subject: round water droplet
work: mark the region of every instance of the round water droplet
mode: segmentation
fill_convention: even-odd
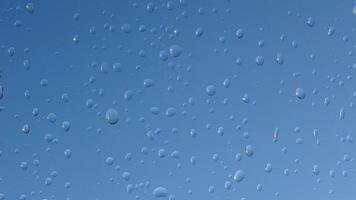
[[[70,122],[68,121],[63,121],[61,126],[64,131],[67,132],[70,130]]]
[[[70,149],[66,149],[64,152],[65,157],[69,159],[70,158],[71,158],[72,153]]]
[[[125,91],[124,95],[124,99],[125,101],[129,101],[133,98],[134,94],[135,93],[131,90],[126,90],[128,91]]]
[[[27,3],[25,7],[27,11],[28,12],[32,14],[34,13],[35,9],[34,8],[34,4],[32,2],[28,2],[30,3]]]
[[[242,170],[237,170],[234,175],[233,178],[236,182],[240,182],[244,180],[245,176],[245,172]]]
[[[162,49],[159,53],[159,58],[163,61],[169,60],[168,59],[169,55],[167,51],[163,50]]]
[[[250,157],[253,156],[254,152],[253,147],[251,145],[247,145],[245,148],[245,152],[246,156]]]
[[[336,30],[333,26],[332,26],[328,28],[328,33],[327,31],[328,36],[330,36],[334,35],[334,34]]]
[[[272,164],[268,163],[267,163],[265,167],[265,172],[267,173],[271,173],[272,171]]]
[[[213,85],[209,85],[206,87],[206,91],[207,95],[211,96],[215,95],[216,91],[216,87]]]
[[[297,88],[295,91],[295,94],[297,98],[303,100],[301,99],[305,99],[306,95],[305,91],[301,88]]]
[[[306,24],[310,27],[314,27],[315,25],[315,21],[312,17],[308,17],[306,21]]]
[[[14,47],[9,47],[7,51],[9,56],[14,56],[15,52],[16,51]]]
[[[46,118],[49,122],[54,123],[56,122],[57,118],[56,114],[52,113],[49,113]]]
[[[23,125],[23,126],[21,130],[24,134],[28,134],[30,131],[30,126],[27,124]]]
[[[151,87],[155,84],[154,83],[152,79],[145,79],[144,82],[144,86],[147,88]]]
[[[114,72],[122,72],[122,64],[117,62],[118,63],[114,63],[112,67]]]
[[[166,113],[165,113],[167,117],[172,117],[176,115],[176,109],[173,107],[169,107],[168,109],[167,107]]]
[[[197,37],[201,37],[204,33],[203,29],[200,27],[198,27],[195,32],[195,36]]]
[[[112,125],[116,124],[119,120],[119,115],[116,109],[110,108],[106,111],[106,113],[105,117],[108,123]]]
[[[0,99],[2,99],[4,95],[4,87],[0,85]]]
[[[319,166],[317,165],[313,165],[313,167],[312,171],[314,175],[319,175],[320,171]]]
[[[164,187],[160,186],[156,188],[153,190],[153,195],[158,198],[165,197],[168,195],[168,190]]]
[[[212,192],[213,194],[215,190],[214,186],[209,186],[208,191],[208,192],[212,194]]]
[[[264,60],[263,56],[257,56],[255,59],[256,64],[260,66],[262,66],[264,64]]]
[[[127,34],[131,33],[132,31],[132,26],[129,24],[126,23],[121,26],[121,31]]]
[[[249,103],[251,99],[250,99],[249,95],[245,93],[242,98],[242,101],[245,103]]]
[[[110,166],[114,164],[114,159],[112,157],[108,157],[105,159],[105,163]]]
[[[237,38],[240,39],[244,37],[244,33],[243,29],[238,29],[235,34],[236,34]]]
[[[171,45],[169,49],[169,52],[172,57],[179,57],[181,54],[183,50],[181,46],[177,45]]]

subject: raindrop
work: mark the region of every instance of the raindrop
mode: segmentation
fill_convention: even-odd
[[[258,66],[262,66],[264,63],[264,58],[261,56],[257,56],[255,59],[255,61]]]
[[[112,125],[116,124],[119,120],[119,115],[116,109],[110,108],[106,111],[106,113],[105,117],[108,123]]]
[[[210,96],[214,96],[216,92],[216,87],[213,85],[208,85],[206,88],[206,94]]]
[[[234,175],[233,178],[236,182],[240,182],[244,180],[245,176],[245,172],[242,170],[237,170]]]
[[[34,4],[31,2],[30,2],[26,4],[25,7],[28,13],[29,13],[33,14],[35,10],[34,8]]]
[[[174,107],[171,107],[167,108],[165,113],[167,117],[172,117],[176,115],[176,109]]]
[[[30,132],[30,126],[28,124],[24,124],[26,125],[23,125],[22,130],[21,128],[22,133],[27,134]]]
[[[169,52],[172,57],[179,57],[181,54],[183,50],[181,46],[177,45],[171,45],[169,49]]]
[[[105,159],[105,163],[110,166],[114,164],[114,159],[112,157],[108,157]]]
[[[158,198],[164,197],[168,196],[168,190],[164,187],[160,186],[156,188],[153,190],[153,195]]]
[[[200,27],[198,27],[195,32],[195,36],[197,37],[201,37],[204,33],[203,29]]]
[[[297,98],[302,100],[305,99],[306,95],[305,91],[301,88],[297,88],[295,91],[295,94]]]
[[[308,17],[306,21],[306,24],[310,27],[314,27],[315,25],[315,21],[312,17]]]
[[[242,29],[238,29],[235,34],[236,34],[237,38],[240,39],[244,37],[244,31]]]

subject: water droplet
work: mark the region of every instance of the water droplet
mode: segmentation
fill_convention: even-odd
[[[235,34],[236,34],[237,38],[240,39],[244,37],[244,33],[243,29],[238,29]]]
[[[174,107],[171,107],[167,108],[165,113],[167,117],[172,117],[176,115],[176,109]]]
[[[253,156],[254,152],[253,147],[251,145],[247,145],[245,148],[245,152],[246,156],[250,157]]]
[[[306,24],[310,27],[314,27],[315,25],[315,21],[312,17],[308,17],[306,21]]]
[[[57,119],[57,118],[56,114],[52,113],[49,113],[46,118],[50,123],[55,123]]]
[[[4,96],[4,87],[0,85],[0,101]]]
[[[22,130],[21,128],[22,133],[27,134],[30,132],[30,126],[28,124],[24,124],[26,125],[23,125]]]
[[[154,84],[153,80],[151,79],[145,79],[144,82],[144,86],[147,88],[149,88],[153,86]]]
[[[313,167],[312,171],[314,175],[319,175],[320,171],[319,166],[317,165],[313,165]]]
[[[116,109],[110,108],[106,111],[106,113],[105,117],[108,123],[112,125],[116,124],[119,120],[119,115]]]
[[[245,176],[245,172],[242,170],[237,170],[234,175],[233,178],[236,182],[240,182],[244,180]]]
[[[69,159],[70,157],[71,159],[72,153],[70,149],[66,149],[64,152],[65,157]]]
[[[156,188],[153,190],[153,195],[158,198],[165,197],[168,195],[168,190],[164,187],[160,186]]]
[[[330,26],[328,29],[328,33],[327,31],[328,36],[330,36],[334,35],[334,34],[336,30],[333,26]]]
[[[35,9],[34,8],[34,4],[31,2],[30,2],[26,4],[25,7],[27,11],[28,12],[32,14],[34,13]]]
[[[204,33],[203,28],[199,27],[198,27],[195,32],[195,36],[197,37],[201,37]]]
[[[129,24],[126,23],[121,26],[121,31],[127,34],[131,33],[132,31],[132,26]]]
[[[302,100],[305,99],[306,95],[305,91],[301,88],[297,88],[295,91],[295,94],[297,98]]]
[[[261,56],[257,56],[255,59],[255,61],[258,66],[262,66],[264,63],[264,58]]]
[[[242,98],[242,101],[245,103],[249,103],[251,99],[250,99],[249,95],[245,93]]]
[[[206,87],[206,91],[207,95],[211,96],[215,95],[216,91],[216,87],[213,85],[209,85]]]
[[[271,173],[272,171],[272,164],[268,163],[267,163],[265,167],[265,172],[267,173]]]
[[[105,159],[105,163],[110,166],[114,164],[114,159],[112,157],[108,157]]]
[[[169,52],[172,57],[179,57],[181,54],[183,50],[181,46],[177,45],[171,45],[169,49]]]

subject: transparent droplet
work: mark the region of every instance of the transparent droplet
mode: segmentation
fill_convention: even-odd
[[[122,67],[121,63],[120,63],[116,62],[118,63],[114,63],[112,67],[114,72],[122,72]]]
[[[153,86],[154,84],[153,80],[151,79],[145,79],[144,82],[144,86],[147,88],[149,88]]]
[[[179,57],[181,54],[183,50],[181,46],[177,45],[171,45],[169,49],[169,52],[172,57]]]
[[[9,47],[7,51],[9,56],[14,56],[16,49],[15,51],[15,47]]]
[[[208,85],[206,88],[206,94],[210,96],[211,96],[215,95],[216,91],[216,87],[213,85]]]
[[[257,56],[255,59],[256,64],[260,66],[262,66],[264,63],[264,58],[261,56]]]
[[[129,101],[133,98],[134,94],[135,93],[131,90],[126,90],[128,91],[125,91],[124,95],[124,99],[125,101]]]
[[[330,36],[334,35],[334,34],[336,30],[333,26],[330,26],[328,29],[328,33],[327,31],[328,36]]]
[[[210,193],[214,193],[215,189],[214,186],[209,186],[208,191]]]
[[[245,103],[249,103],[251,99],[250,99],[249,95],[245,93],[242,97],[242,101]]]
[[[52,113],[49,113],[46,118],[49,122],[54,123],[56,122],[57,118],[56,114]]]
[[[153,195],[158,198],[164,197],[168,196],[168,190],[164,187],[160,186],[156,188],[153,190]]]
[[[314,27],[315,25],[315,21],[312,17],[308,17],[306,21],[306,24],[310,27]]]
[[[1,84],[0,87],[0,101],[4,96],[4,88]]]
[[[34,4],[31,2],[30,2],[26,4],[25,7],[27,11],[28,12],[32,14],[34,13],[35,9],[34,8]]]
[[[243,29],[238,29],[235,33],[238,39],[240,39],[244,37],[244,33]]]
[[[171,107],[167,108],[165,113],[167,117],[172,117],[176,115],[176,109],[174,107]]]
[[[245,152],[246,156],[250,157],[253,156],[254,152],[253,147],[251,145],[247,145],[245,148]]]
[[[235,181],[236,182],[240,182],[244,180],[245,176],[245,172],[242,170],[237,170],[234,175],[233,178]]]
[[[132,26],[129,24],[126,23],[121,26],[121,31],[127,34],[131,33],[132,31]]]
[[[195,32],[195,36],[197,37],[201,37],[204,33],[203,28],[199,27],[198,27]]]
[[[162,49],[159,53],[159,58],[163,61],[169,60],[168,59],[169,55],[167,51],[163,50]]]
[[[72,153],[70,149],[66,149],[64,152],[65,157],[69,159],[70,157],[71,159]]]
[[[70,128],[71,125],[69,121],[63,121],[61,126],[64,131],[67,132],[71,129]]]
[[[267,173],[271,173],[272,171],[272,164],[268,163],[267,163],[265,167],[265,172]]]
[[[119,120],[119,115],[116,109],[110,108],[106,111],[106,113],[105,117],[108,123],[112,125],[116,124]]]
[[[297,88],[295,91],[295,94],[297,98],[303,100],[301,99],[305,99],[306,95],[305,91],[301,88]]]
[[[105,159],[105,163],[110,166],[114,164],[114,159],[112,157],[108,157]]]
[[[314,175],[319,175],[320,171],[319,166],[317,165],[313,165],[313,167],[312,171]]]
[[[24,124],[26,125],[23,125],[22,130],[21,128],[22,133],[27,134],[30,132],[30,126],[28,124]]]

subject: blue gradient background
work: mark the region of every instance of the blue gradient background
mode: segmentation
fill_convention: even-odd
[[[0,84],[4,89],[4,95],[0,102],[0,199],[19,199],[23,194],[29,199],[92,199],[96,200],[127,199],[167,199],[173,194],[177,200],[200,199],[331,199],[346,200],[355,198],[356,173],[354,159],[356,151],[352,138],[356,129],[353,93],[355,89],[355,30],[354,1],[325,0],[191,0],[151,1],[157,7],[151,14],[146,8],[150,1],[100,0],[33,1],[35,10],[32,15],[24,8],[28,1],[2,0],[0,4],[0,65],[1,73]],[[181,56],[162,61],[158,55],[161,50],[169,51],[169,47],[175,44],[182,48]],[[113,107],[119,112],[119,123],[110,126],[105,119],[105,111]],[[169,196],[158,198],[151,193],[159,185],[169,190]],[[238,184],[231,178],[238,169],[245,170],[246,178]],[[296,88],[304,88],[307,97],[301,101],[295,95]],[[245,145],[253,145],[254,155],[248,158],[244,153]],[[215,85],[217,94],[208,97],[206,90],[207,85]],[[150,141],[145,134],[158,128],[162,131]],[[177,110],[175,117],[166,117],[165,112],[170,106]],[[122,63],[122,72],[114,72],[110,67],[117,62]],[[44,184],[54,170],[58,173],[50,186]],[[62,121],[71,121],[70,131],[66,132],[61,128]],[[134,91],[134,97],[128,101],[123,98],[126,90]],[[321,145],[317,145],[312,132],[318,128]],[[129,34],[121,30],[122,24],[131,24],[132,30]],[[102,73],[99,66],[103,63],[109,64],[109,73]],[[284,60],[283,66],[276,62],[276,53],[282,53]],[[30,133],[24,134],[20,131],[24,124],[31,125]],[[264,56],[264,65],[258,66],[255,62],[256,56]],[[274,128],[280,129],[278,141],[272,142]],[[50,133],[59,143],[45,141],[44,136]],[[234,33],[240,28],[244,30],[244,38],[238,39]],[[55,124],[46,119],[50,112],[57,115]],[[143,81],[148,78],[154,81],[153,87],[146,88]],[[195,37],[195,30],[201,26],[205,33],[200,37]],[[272,163],[273,171],[269,174],[264,171],[266,163]],[[85,102],[91,98],[97,106],[88,109]],[[149,109],[154,106],[159,108],[160,115],[152,115]],[[73,151],[70,160],[63,155],[65,148]],[[305,23],[309,16],[316,21],[312,28]],[[170,153],[176,150],[180,152],[180,159],[171,158]],[[108,156],[114,157],[114,165],[108,166],[105,161]],[[246,92],[252,100],[245,104],[241,99]],[[167,156],[159,159],[158,149],[165,149]],[[313,164],[320,167],[319,176],[312,173]],[[27,71],[22,64],[27,58],[32,66]],[[29,163],[27,171],[19,168],[22,161]],[[337,29],[331,37],[327,33],[330,25]],[[339,119],[340,108],[345,108],[345,119]],[[223,87],[224,79],[231,79],[230,88]],[[224,188],[225,180],[233,182],[230,190]],[[70,95],[68,104],[61,99],[63,93]],[[10,46],[17,50],[12,57],[7,53]],[[41,79],[48,79],[48,87],[40,86]],[[32,108],[39,108],[39,116],[32,116]],[[220,136],[217,132],[218,127],[223,127],[225,135]],[[131,174],[129,181],[122,177],[124,171]],[[135,189],[129,194],[126,189],[131,183]],[[139,32],[139,25],[146,25],[146,32]],[[147,156],[141,152],[143,146],[150,150]],[[198,132],[195,138],[190,136],[191,128]],[[14,27],[15,20],[23,22],[21,27]],[[24,95],[25,89],[31,91],[29,100]],[[235,160],[236,153],[242,153],[241,161]],[[190,163],[191,155],[196,157],[196,165]],[[113,31],[105,29],[105,23],[114,27]],[[90,34],[89,30],[94,25],[97,34]],[[208,193],[209,186],[214,186],[216,192]],[[167,9],[167,1],[173,4],[173,10]],[[79,20],[72,19],[75,12],[80,14]],[[79,43],[72,42],[75,35],[79,35]],[[258,40],[264,40],[264,47],[258,47]],[[330,105],[324,105],[324,98],[330,98]],[[219,154],[219,161],[213,161],[213,154]],[[262,191],[255,190],[258,183],[263,185]],[[329,170],[335,170],[335,178],[330,177]],[[345,154],[351,156],[351,161],[343,160]],[[71,188],[65,189],[65,182],[71,182]],[[39,167],[32,164],[34,160],[40,160]],[[286,168],[291,173],[287,176],[282,173]],[[295,143],[298,138],[304,139],[302,144]],[[297,41],[297,49],[292,46],[292,41]],[[230,100],[228,104],[222,103],[226,97]],[[294,132],[295,127],[300,127],[300,133]],[[249,133],[249,138],[242,137],[245,132]],[[145,51],[145,56],[141,57],[139,51]],[[235,64],[239,57],[243,64]],[[195,105],[189,103],[190,98],[194,99]],[[288,153],[281,152],[285,146]],[[204,14],[197,12],[202,7]],[[341,174],[347,170],[346,178]],[[167,91],[170,86],[174,92]],[[128,153],[133,159],[127,159]]]

